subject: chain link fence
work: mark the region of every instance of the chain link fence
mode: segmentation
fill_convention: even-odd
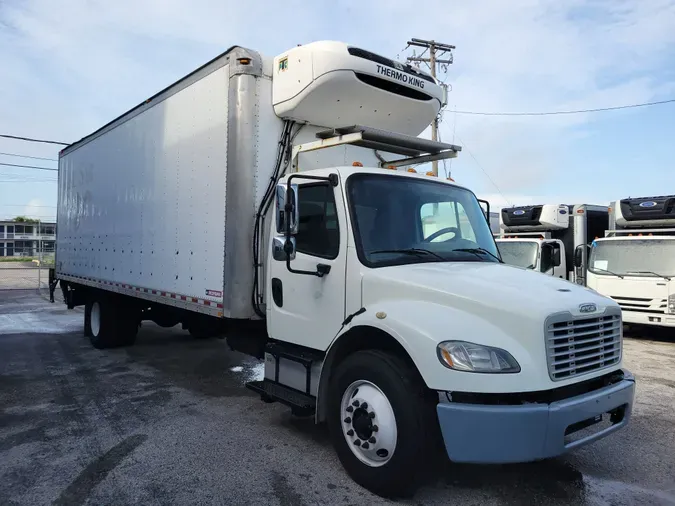
[[[22,290],[31,289],[48,291],[48,277],[49,269],[54,267],[54,242],[45,243],[38,241],[16,241],[9,250],[5,247],[0,256],[0,290]]]

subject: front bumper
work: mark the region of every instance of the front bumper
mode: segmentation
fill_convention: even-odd
[[[634,379],[628,373],[625,379],[615,384],[581,395],[548,404],[494,405],[466,404],[450,402],[440,402],[437,407],[437,413],[448,456],[453,462],[476,463],[508,463],[527,462],[554,457],[602,438],[624,427],[628,422],[632,409],[635,387]],[[566,442],[566,431],[568,427],[613,411],[615,420],[612,425],[575,440]]]
[[[623,323],[645,325],[671,327],[675,327],[675,315],[664,314],[645,313],[634,311],[622,311],[622,317]]]

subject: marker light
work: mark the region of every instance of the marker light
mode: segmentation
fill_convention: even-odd
[[[357,167],[363,167],[363,164],[361,162],[355,161],[352,164],[352,166]]]
[[[412,173],[417,173],[417,171],[413,168],[409,168],[408,167],[407,172]]]
[[[429,176],[436,176],[433,171],[430,171],[426,172],[426,175]]]
[[[249,58],[245,58],[238,58],[237,61],[239,64],[244,65],[248,65],[251,63],[251,59]]]

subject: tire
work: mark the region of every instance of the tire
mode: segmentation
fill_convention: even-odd
[[[101,294],[94,297],[85,305],[85,334],[89,332],[90,343],[97,349],[103,349],[134,344],[138,330],[138,319],[134,311],[129,310],[120,298]]]
[[[85,305],[84,318],[84,336],[88,338],[92,338],[91,323],[91,313],[93,302],[90,298]]]
[[[417,372],[393,354],[376,350],[359,351],[346,358],[337,368],[331,379],[329,387],[328,425],[334,447],[344,468],[355,482],[378,495],[390,498],[411,496],[427,477],[438,453],[440,434],[435,408],[434,396],[426,388]],[[369,399],[372,403],[364,411],[362,403]]]

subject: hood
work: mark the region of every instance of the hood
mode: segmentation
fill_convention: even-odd
[[[573,316],[580,316],[579,305],[593,303],[601,311],[608,306],[617,307],[616,303],[594,291],[564,280],[523,268],[490,262],[445,262],[396,266],[374,269],[363,274],[363,305],[367,306],[378,301],[392,298],[431,302],[448,306],[494,322],[498,319],[515,323],[527,321],[541,326],[548,315],[568,310]]]

